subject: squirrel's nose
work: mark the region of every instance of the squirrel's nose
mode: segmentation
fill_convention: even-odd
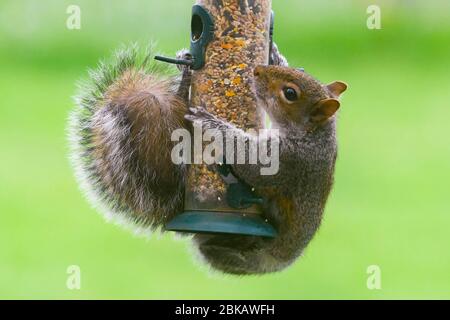
[[[259,77],[261,75],[263,67],[262,66],[258,66],[256,67],[255,67],[254,71],[254,75],[255,77]]]

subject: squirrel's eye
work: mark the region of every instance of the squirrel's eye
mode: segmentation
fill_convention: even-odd
[[[290,87],[287,87],[283,89],[283,93],[286,99],[289,101],[293,102],[297,100],[298,99],[298,95],[296,90]]]

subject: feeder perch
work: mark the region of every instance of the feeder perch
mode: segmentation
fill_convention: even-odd
[[[256,66],[269,64],[269,55],[272,42],[273,19],[271,8],[271,0],[198,0],[192,10],[190,60],[180,60],[158,57],[156,59],[168,62],[189,65],[193,71],[190,100],[191,106],[202,106],[211,113],[243,129],[258,129],[264,126],[264,114],[256,107],[256,98],[252,90],[253,70]],[[204,165],[193,165],[189,167],[185,196],[184,212],[177,216],[164,227],[168,230],[183,232],[236,234],[269,237],[276,237],[276,230],[262,217],[262,206],[265,200],[257,195],[252,187],[235,177],[225,163],[217,171],[211,171]]]

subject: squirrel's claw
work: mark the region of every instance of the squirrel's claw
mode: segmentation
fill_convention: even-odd
[[[212,114],[208,112],[205,108],[201,107],[190,107],[189,109],[190,113],[185,115],[184,118],[189,121],[193,123],[194,122],[201,122],[202,124],[203,130],[205,130],[219,127],[221,123],[221,121]]]
[[[193,107],[189,107],[189,111],[193,114],[197,114],[198,108]]]
[[[189,110],[190,111],[192,115],[194,115],[199,119],[207,120],[208,119],[215,119],[215,116],[210,113],[203,107],[190,107]]]
[[[195,118],[195,116],[190,114],[186,114],[184,117],[185,119],[191,122],[193,122],[197,120],[198,120],[196,116]]]

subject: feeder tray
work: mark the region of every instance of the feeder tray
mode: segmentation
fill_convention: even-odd
[[[259,215],[252,214],[244,215],[239,213],[229,212],[217,212],[187,211],[176,217],[166,225],[165,230],[182,232],[205,233],[213,233],[234,234],[249,235],[267,237],[275,237],[277,233],[275,229],[267,222],[261,219]]]

